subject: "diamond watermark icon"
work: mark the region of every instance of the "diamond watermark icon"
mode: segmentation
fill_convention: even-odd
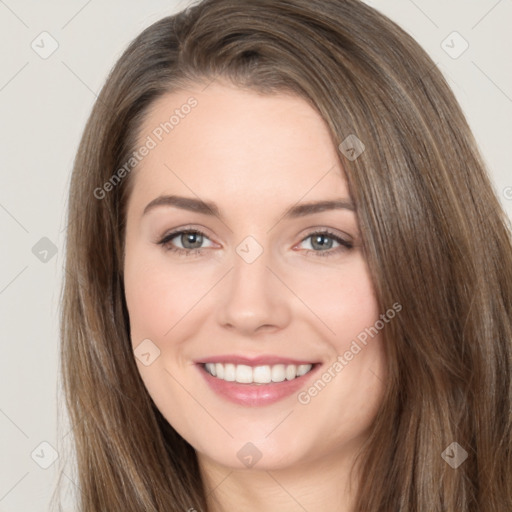
[[[55,244],[51,240],[46,237],[42,237],[32,248],[32,252],[41,262],[46,263],[57,253],[57,248]]]
[[[249,468],[253,467],[262,457],[262,453],[252,442],[247,442],[237,453],[237,457],[243,464]]]
[[[353,161],[357,159],[365,150],[365,146],[361,140],[354,134],[350,134],[339,144],[338,148],[348,160]]]
[[[45,31],[42,31],[31,43],[31,48],[43,59],[47,59],[58,49],[59,45],[56,39],[52,35]]]
[[[149,339],[145,339],[135,348],[134,353],[137,358],[144,366],[148,366],[152,364],[160,355],[160,350],[156,344]]]
[[[461,34],[456,31],[452,31],[441,43],[441,48],[453,59],[458,59],[469,47],[469,43],[465,40]]]
[[[237,254],[247,263],[250,264],[254,262],[263,252],[263,247],[257,242],[255,238],[251,236],[247,236],[237,247],[236,250]]]
[[[455,469],[461,465],[468,457],[468,452],[463,449],[457,442],[453,442],[442,452],[441,456],[451,467]]]
[[[31,452],[31,457],[42,469],[46,469],[50,467],[58,458],[58,453],[54,447],[50,443],[43,441]]]

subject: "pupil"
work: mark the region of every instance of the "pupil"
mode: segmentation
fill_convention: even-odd
[[[318,235],[314,237],[313,236],[312,245],[315,248],[329,248],[332,244],[332,239],[331,239],[325,235]],[[322,240],[326,240],[327,238],[327,243],[322,243]]]
[[[198,248],[201,246],[202,240],[202,235],[201,235],[197,233],[188,233],[182,235],[182,243],[185,248],[192,248],[190,249]],[[189,243],[193,245],[193,247],[187,246]],[[198,240],[194,239],[198,238]]]

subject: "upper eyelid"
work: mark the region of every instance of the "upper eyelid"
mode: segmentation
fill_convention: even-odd
[[[166,240],[170,240],[184,233],[196,233],[200,234],[208,239],[213,242],[207,232],[203,229],[184,226],[186,227],[174,229],[176,230],[171,230],[163,234],[159,239],[161,241]]]

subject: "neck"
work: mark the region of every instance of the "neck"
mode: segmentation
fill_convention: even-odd
[[[335,512],[353,512],[357,484],[355,476],[356,470],[350,481],[350,471],[352,467],[355,453],[350,456],[332,452],[329,456],[294,464],[284,469],[235,469],[222,466],[200,455],[199,462],[207,494],[208,512],[228,512],[234,510],[242,510],[246,512],[274,511],[285,512],[324,512],[328,510]]]

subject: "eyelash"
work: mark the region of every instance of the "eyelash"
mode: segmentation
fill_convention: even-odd
[[[181,229],[168,234],[157,243],[162,246],[165,250],[185,257],[202,255],[205,248],[189,249],[184,249],[177,247],[173,247],[170,243],[171,240],[182,234],[196,234],[208,238],[206,234],[199,230],[195,229]],[[313,236],[318,235],[323,235],[333,239],[341,245],[334,249],[329,249],[324,251],[306,250],[307,253],[313,253],[317,256],[322,257],[328,257],[337,255],[340,252],[349,250],[353,248],[353,243],[346,240],[340,237],[336,234],[326,229],[319,231],[314,231],[301,240],[301,243]]]

